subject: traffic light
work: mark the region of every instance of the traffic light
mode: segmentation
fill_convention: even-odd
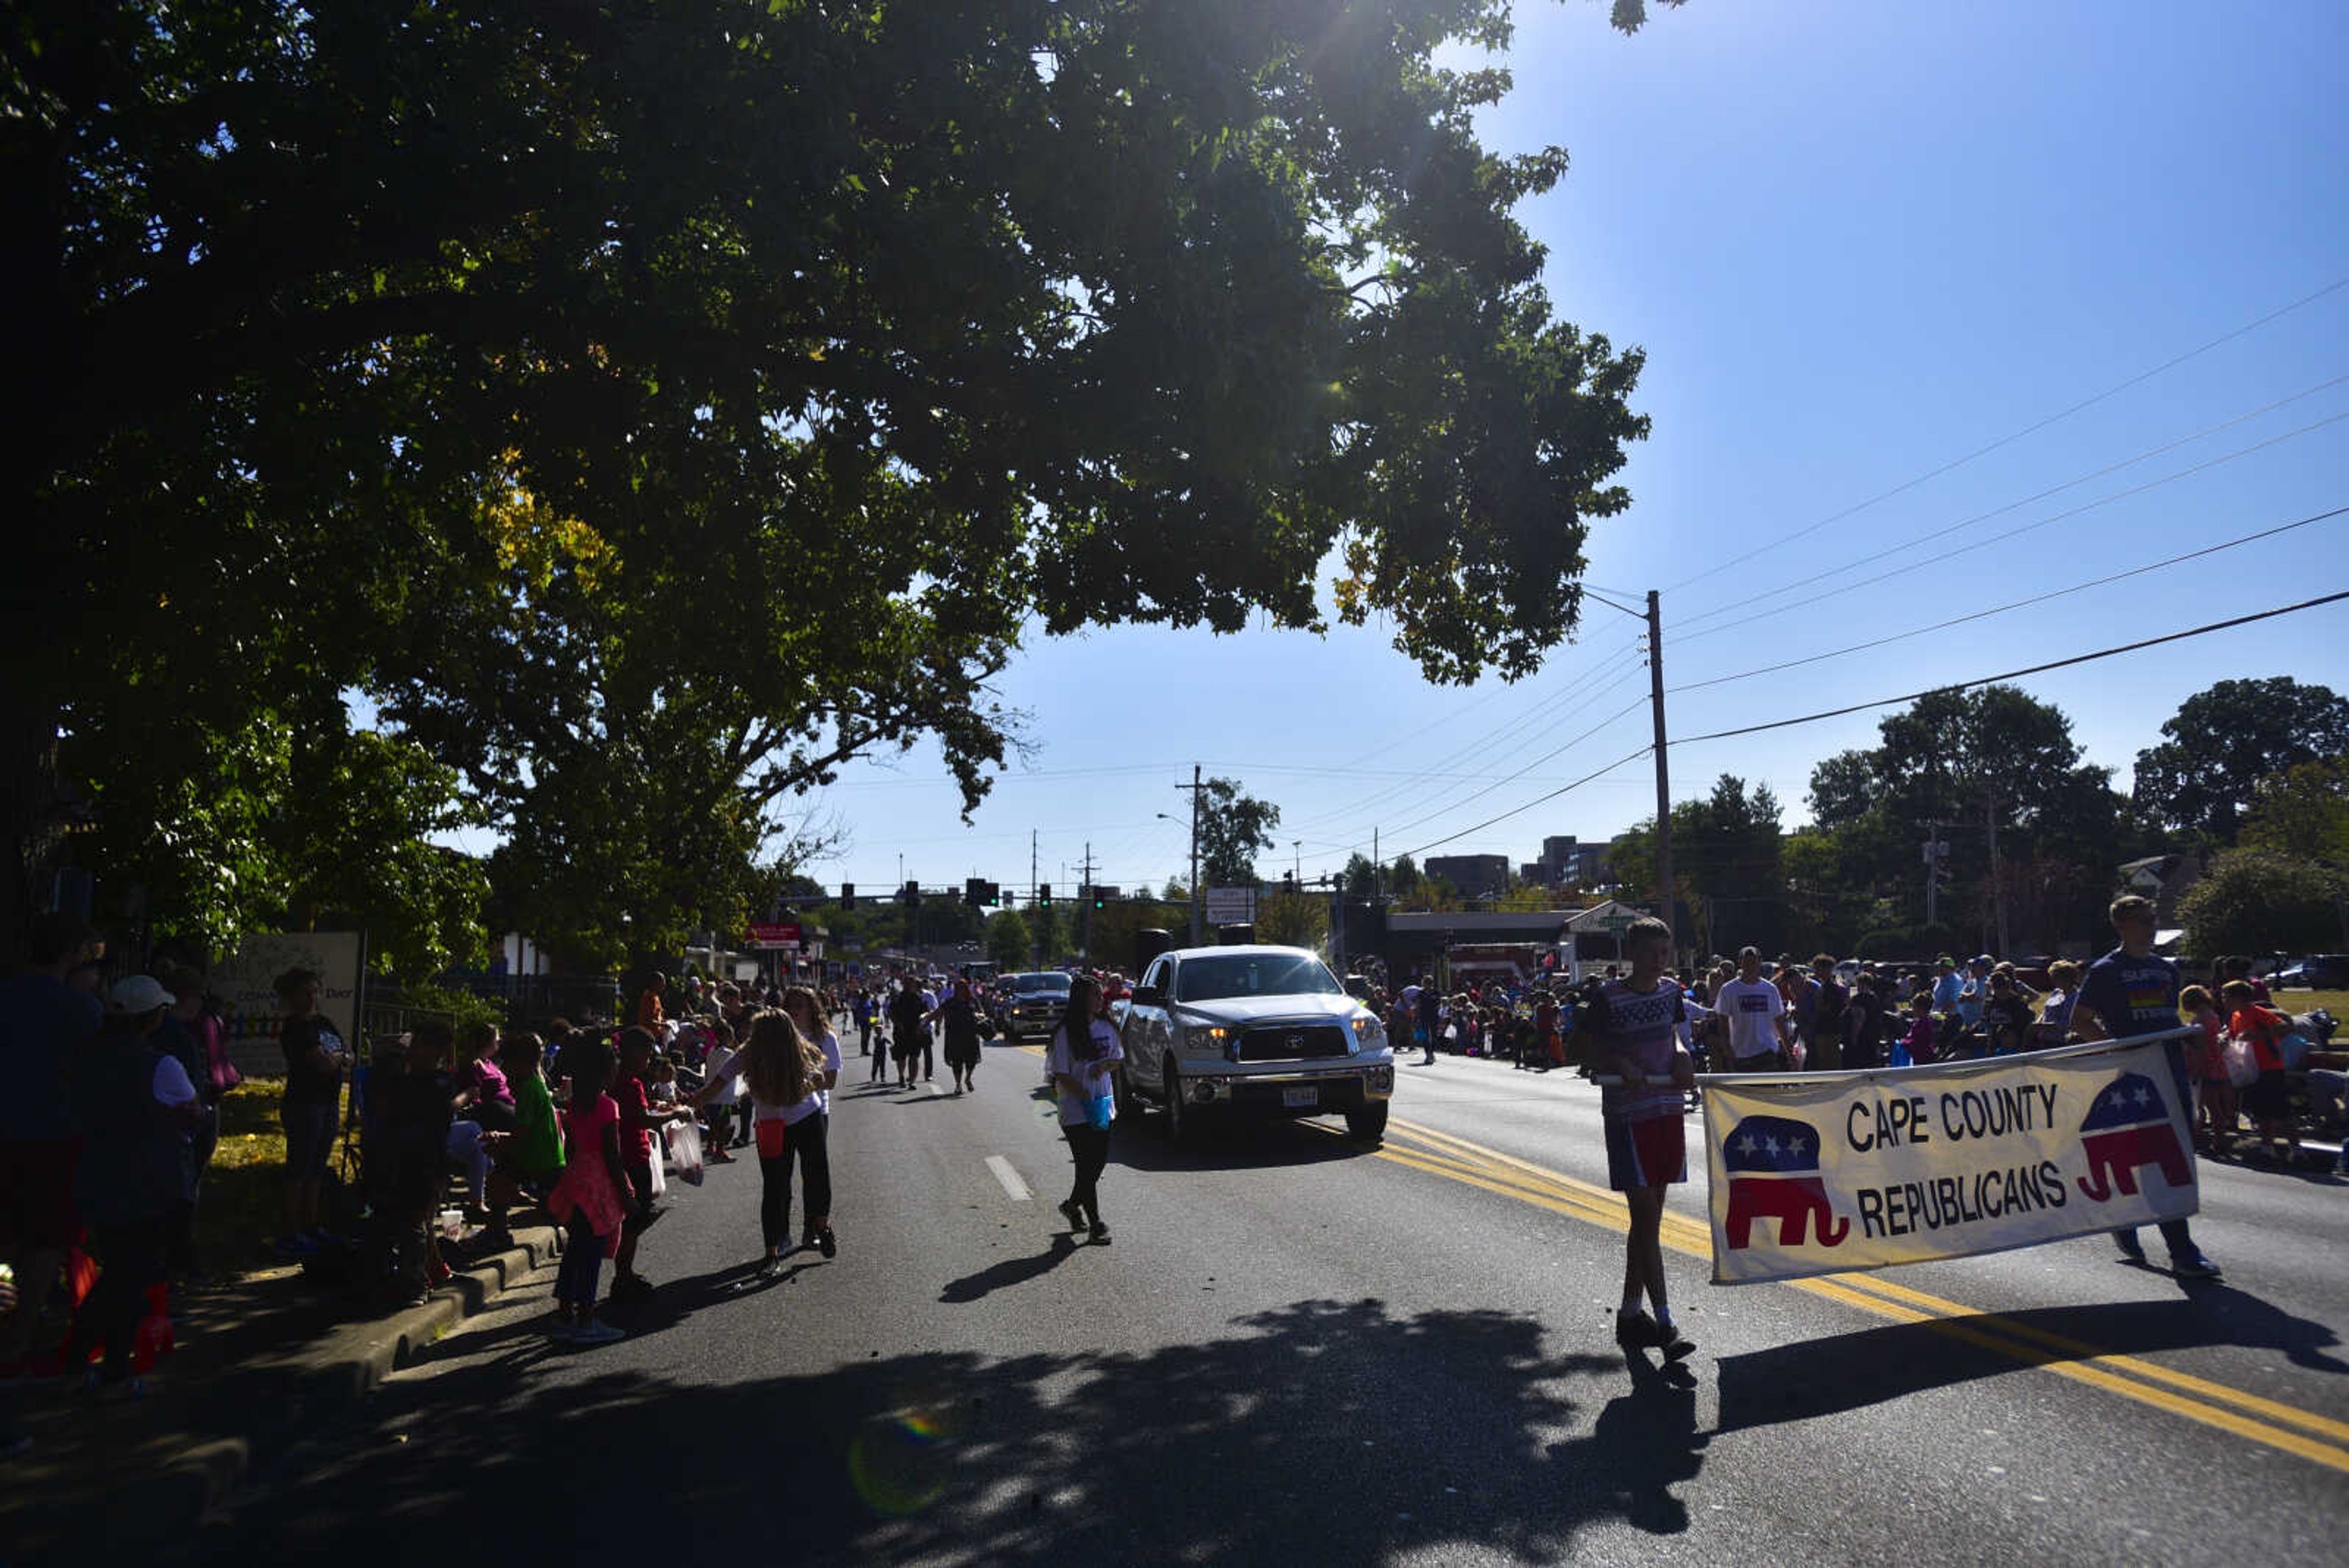
[[[986,884],[978,877],[967,878],[964,892],[964,901],[974,909],[983,907],[986,900]]]
[[[1104,889],[1096,884],[1089,889],[1092,908],[1098,911],[1105,907]]]
[[[999,884],[989,882],[986,885],[988,903],[993,907],[1001,908],[1006,902]]]
[[[1037,903],[1040,908],[1048,908],[1051,906],[1052,900],[1050,886],[1047,884],[1040,884],[1037,892]]]
[[[917,880],[909,879],[899,891],[898,898],[900,902],[909,908],[916,906],[920,902],[920,888]]]
[[[855,884],[844,882],[841,886],[839,904],[843,910],[854,909],[856,906]]]

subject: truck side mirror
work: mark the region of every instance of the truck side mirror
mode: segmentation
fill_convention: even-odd
[[[1154,986],[1140,986],[1133,991],[1131,997],[1132,1004],[1137,1006],[1155,1006],[1163,1004],[1164,995],[1160,988]]]

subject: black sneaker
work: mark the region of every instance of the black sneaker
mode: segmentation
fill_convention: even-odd
[[[828,1227],[816,1237],[816,1243],[822,1256],[828,1259],[837,1256],[837,1244],[834,1233]]]
[[[2122,1260],[2134,1263],[2144,1263],[2147,1260],[2147,1255],[2141,1243],[2134,1233],[2124,1231],[2113,1233],[2116,1246]]]
[[[2220,1277],[2221,1271],[2218,1265],[2204,1255],[2198,1252],[2187,1258],[2172,1258],[2172,1272],[2176,1277],[2183,1279],[2214,1279]]]
[[[1658,1325],[1660,1350],[1668,1363],[1676,1363],[1683,1360],[1694,1353],[1696,1345],[1674,1323]]]
[[[1096,1244],[1108,1244],[1112,1239],[1110,1229],[1104,1222],[1096,1220],[1090,1228],[1090,1241]]]
[[[1087,1229],[1081,1207],[1072,1199],[1062,1201],[1056,1207],[1068,1221],[1072,1231]]]
[[[1619,1310],[1615,1321],[1615,1331],[1619,1345],[1627,1349],[1660,1347],[1665,1343],[1663,1334],[1654,1321],[1644,1310],[1634,1309],[1628,1312]]]

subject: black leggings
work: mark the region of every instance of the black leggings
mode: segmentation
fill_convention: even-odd
[[[1102,1223],[1097,1193],[1098,1179],[1104,1169],[1109,1151],[1109,1129],[1093,1127],[1090,1123],[1065,1125],[1063,1129],[1074,1157],[1075,1177],[1070,1200],[1080,1208],[1091,1224]]]
[[[764,1243],[771,1250],[779,1250],[788,1241],[792,1161],[797,1158],[804,1186],[804,1214],[812,1225],[820,1217],[828,1224],[833,1199],[828,1156],[828,1114],[817,1113],[785,1127],[782,1152],[771,1158],[761,1152],[761,1220]]]

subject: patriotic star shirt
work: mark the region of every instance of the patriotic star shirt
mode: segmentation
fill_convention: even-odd
[[[1625,980],[1611,981],[1601,991],[1597,1031],[1601,1053],[1623,1055],[1635,1063],[1641,1076],[1669,1075],[1678,1045],[1677,1023],[1683,1012],[1682,991],[1677,981],[1662,978],[1652,992],[1635,992]],[[1684,1099],[1679,1088],[1641,1085],[1602,1087],[1602,1114],[1609,1120],[1633,1122],[1682,1115]]]

